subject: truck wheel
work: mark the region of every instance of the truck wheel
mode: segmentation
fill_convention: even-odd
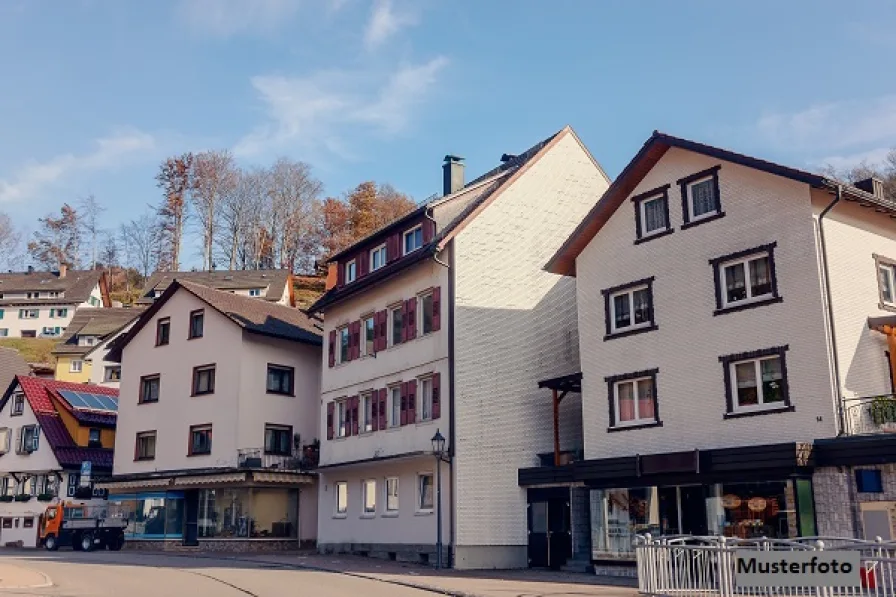
[[[108,549],[112,551],[120,551],[123,547],[125,542],[124,533],[119,533],[110,539],[110,540],[107,544]]]
[[[58,541],[55,535],[51,534],[45,538],[44,545],[47,551],[54,551],[58,550]]]
[[[94,538],[92,533],[88,532],[82,534],[78,543],[80,550],[87,552],[94,550]]]

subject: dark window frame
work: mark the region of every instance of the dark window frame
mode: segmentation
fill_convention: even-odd
[[[138,404],[150,404],[159,402],[161,391],[161,374],[157,373],[155,374],[145,375],[140,377],[140,386],[138,400]],[[158,380],[158,394],[155,399],[147,399],[145,392],[145,382],[150,381],[151,380]]]
[[[674,228],[671,224],[669,201],[669,195],[670,183],[631,197],[635,212],[636,234],[635,245],[639,244],[665,236],[674,232]],[[641,208],[644,202],[662,198],[664,201],[664,206],[666,222],[666,228],[663,230],[655,231],[645,235],[644,228],[644,224],[641,218]]]
[[[11,407],[10,416],[22,416],[25,410],[24,406],[26,398],[24,392],[17,392],[13,394],[13,402]]]
[[[896,303],[890,305],[884,301],[883,294],[883,287],[880,281],[880,270],[882,266],[887,266],[891,267],[896,271],[896,260],[874,253],[873,256],[875,267],[875,278],[877,282],[879,302],[878,308],[885,311],[896,312]],[[896,285],[896,272],[894,274],[894,285]],[[896,287],[892,290],[896,294]]]
[[[215,390],[216,364],[214,363],[193,367],[191,391],[191,397],[214,394]],[[198,390],[199,375],[206,372],[211,372],[209,384],[209,389],[202,391]]]
[[[658,367],[653,369],[643,370],[622,374],[607,376],[604,379],[608,387],[608,394],[609,424],[607,430],[609,432],[625,431],[657,427],[662,427],[663,423],[660,417],[657,384]],[[615,404],[615,388],[618,383],[643,378],[651,378],[653,386],[654,409],[655,421],[640,424],[618,425],[616,421]]]
[[[885,492],[883,480],[883,473],[880,469],[870,468],[856,468],[854,471],[854,480],[857,492],[862,493],[870,493],[879,494]],[[869,477],[874,480],[869,481]]]
[[[97,428],[89,428],[88,435],[88,447],[94,447],[101,446],[102,440],[102,434],[101,429]],[[95,431],[97,435],[97,439],[95,440],[91,437]]]
[[[658,329],[655,319],[655,305],[653,284],[655,280],[655,275],[650,277],[619,285],[601,290],[604,299],[605,313],[605,332],[604,341],[624,337],[656,330]],[[646,286],[648,292],[649,312],[650,316],[649,325],[635,328],[617,331],[613,332],[612,319],[611,301],[614,295],[627,291],[635,289],[642,286]],[[634,322],[634,313],[632,313],[632,319]]]
[[[135,438],[135,454],[134,461],[145,461],[154,460],[156,455],[157,439],[157,430],[150,430],[136,433]],[[151,437],[155,439],[151,456],[141,456],[139,448],[141,439],[149,438]]]
[[[213,434],[212,432],[213,426],[210,422],[205,424],[193,425],[189,427],[189,437],[188,456],[193,456],[210,455],[212,451]],[[200,451],[194,451],[194,433],[206,431],[208,432],[208,450]]]
[[[682,221],[681,230],[685,230],[692,227],[724,217],[726,213],[722,210],[719,177],[719,171],[722,165],[717,165],[682,178],[676,181],[680,188],[682,208]],[[692,220],[690,213],[690,199],[688,191],[689,186],[695,182],[708,177],[712,177],[715,196],[715,213],[709,215],[705,215]]]
[[[170,345],[170,339],[171,321],[170,317],[165,317],[157,319],[156,334],[156,340],[155,345],[156,347]],[[163,325],[167,328],[164,341],[162,343],[162,329]]]
[[[189,322],[188,329],[188,340],[203,338],[204,334],[204,309],[198,309],[190,312],[188,322]],[[198,319],[199,323],[198,334],[194,332],[194,322]]]
[[[777,241],[751,248],[710,259],[709,263],[713,269],[713,275],[716,307],[712,315],[720,315],[759,307],[782,302],[783,298],[779,290],[776,268],[775,250],[777,246]],[[769,273],[772,292],[772,296],[758,300],[742,301],[738,304],[724,306],[722,293],[724,292],[722,276],[723,272],[723,266],[728,262],[755,256],[760,257],[767,254],[769,262]],[[749,271],[745,270],[745,282],[749,284]]]
[[[796,411],[791,401],[790,386],[787,366],[786,353],[789,349],[789,345],[780,346],[740,353],[719,356],[718,358],[723,368],[725,389],[726,411],[723,415],[723,419],[728,419]],[[782,380],[782,391],[784,399],[780,406],[774,405],[747,411],[738,412],[735,408],[735,397],[732,391],[731,365],[738,362],[749,361],[773,356],[780,357]],[[757,379],[758,384],[762,383],[761,379]]]
[[[264,445],[263,450],[265,455],[292,456],[293,454],[293,448],[292,444],[293,440],[293,428],[291,425],[287,425],[272,423],[265,423],[264,432]],[[287,438],[287,447],[286,451],[278,450],[280,449],[270,450],[268,448],[268,443],[267,439],[269,431],[279,434],[281,433],[285,433]]]
[[[267,367],[265,380],[267,393],[295,397],[295,368],[290,366],[272,363],[268,363]],[[288,373],[289,377],[289,385],[288,389],[284,391],[280,389],[272,389],[269,384],[270,378],[270,374],[272,370]]]

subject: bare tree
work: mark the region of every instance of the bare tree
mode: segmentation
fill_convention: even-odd
[[[193,210],[201,230],[203,241],[203,268],[210,271],[213,266],[213,254],[216,224],[220,214],[222,198],[232,193],[237,184],[237,172],[231,153],[225,150],[203,152],[196,155],[193,161],[193,179],[190,196]]]
[[[92,193],[79,202],[78,206],[81,217],[81,225],[90,243],[90,257],[89,261],[91,270],[96,268],[98,245],[98,238],[102,231],[99,226],[99,217],[101,213],[105,211],[105,207],[98,202]]]
[[[246,255],[245,247],[250,243],[251,232],[265,207],[268,171],[261,169],[255,169],[250,171],[236,170],[236,182],[221,195],[219,205],[220,222],[216,230],[216,241],[223,259],[228,263],[229,269],[233,270],[240,266],[245,270],[246,262],[240,257]]]
[[[21,258],[21,246],[22,238],[20,233],[15,227],[11,219],[7,214],[0,212],[0,256],[7,267],[11,267],[15,263]]]
[[[59,218],[55,217],[51,214],[39,219],[40,227],[34,234],[34,240],[28,243],[28,250],[34,260],[41,265],[49,269],[63,265],[77,267],[79,262],[78,253],[80,244],[81,224],[80,215],[75,208],[66,203],[61,207]]]
[[[273,243],[273,251],[277,266],[295,271],[301,256],[307,254],[315,227],[315,214],[322,190],[322,183],[312,175],[310,166],[303,162],[279,158],[271,168],[269,182],[270,209],[269,218],[269,235]]]
[[[102,242],[98,254],[99,261],[102,263],[106,270],[110,283],[113,275],[113,268],[119,265],[119,247],[115,235],[109,232],[104,232]]]
[[[163,189],[164,198],[157,212],[159,219],[157,228],[158,234],[159,268],[175,271],[179,269],[181,253],[181,246],[186,215],[186,198],[193,185],[193,154],[186,153],[179,156],[169,158],[161,164],[160,169],[156,176],[157,186]]]
[[[133,260],[133,264],[145,279],[153,271],[157,263],[159,242],[157,233],[158,227],[153,213],[145,213],[137,218],[121,225],[120,235],[129,255]]]
[[[837,168],[830,164],[826,165],[821,172],[825,175],[840,181],[851,183],[872,177],[880,179],[883,183],[884,195],[892,200],[896,201],[896,148],[892,148],[882,163],[878,164],[869,164],[866,160],[847,168]]]

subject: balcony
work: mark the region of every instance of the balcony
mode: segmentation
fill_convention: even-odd
[[[848,436],[890,433],[896,434],[896,393],[883,395],[857,398],[844,399],[845,431]]]
[[[296,450],[292,455],[266,453],[263,448],[238,449],[238,469],[266,470],[305,471],[317,468],[319,460],[319,446],[309,445],[300,450]]]

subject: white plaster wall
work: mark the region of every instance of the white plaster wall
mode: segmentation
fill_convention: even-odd
[[[455,373],[456,445],[454,472],[456,479],[456,561],[457,567],[526,566],[526,492],[518,486],[517,469],[536,464],[536,453],[553,451],[552,403],[550,390],[539,390],[537,381],[579,371],[575,286],[575,279],[548,274],[543,267],[605,190],[609,182],[572,135],[566,134],[456,237]],[[560,432],[563,447],[581,446],[581,414],[575,397],[564,401]]]
[[[90,383],[107,387],[112,387],[116,388],[120,387],[120,382],[112,381],[108,382],[104,381],[105,369],[108,366],[118,366],[120,363],[105,360],[109,352],[109,345],[113,340],[126,333],[133,327],[133,322],[116,334],[99,344],[90,354],[85,360],[92,363],[91,372]]]
[[[41,334],[43,327],[62,327],[59,337],[61,337],[74,315],[76,307],[70,304],[48,305],[44,303],[38,306],[16,305],[8,305],[0,307],[4,311],[0,321],[0,329],[7,329],[7,337],[21,337],[22,330],[34,330],[38,337],[48,337]],[[39,317],[35,319],[19,319],[19,309],[38,309]],[[66,317],[58,317],[50,318],[50,309],[68,308],[68,313]]]
[[[10,429],[10,447],[8,452],[0,457],[0,477],[10,472],[42,472],[61,469],[46,437],[42,430],[39,437],[38,450],[29,454],[16,454],[16,431],[27,425],[37,425],[38,421],[26,397],[23,414],[12,416],[13,399],[11,397],[0,412],[0,428],[6,427]]]
[[[635,246],[634,208],[628,200],[614,214],[577,259],[579,323],[582,360],[586,458],[595,458],[804,440],[834,435],[835,420],[827,359],[820,280],[817,267],[809,186],[726,162],[720,169],[721,202],[725,217],[681,231],[682,209],[677,179],[719,164],[715,159],[673,148],[652,169],[631,195],[671,183],[669,195],[672,234]],[[719,356],[789,344],[786,359],[793,412],[723,420],[726,409],[724,378]],[[781,303],[714,316],[715,300],[711,258],[777,241],[775,257]],[[608,389],[604,377],[652,368],[658,368],[657,393],[662,427],[608,433]],[[654,292],[656,331],[606,341],[603,289],[655,275]]]
[[[312,540],[316,540],[318,536],[318,508],[319,482],[316,480],[313,484],[300,486],[299,507],[299,528],[298,533],[300,541]]]
[[[4,546],[10,543],[21,541],[23,547],[36,547],[38,542],[39,521],[37,517],[43,511],[42,507],[39,512],[34,513],[30,512],[16,513],[12,513],[0,512],[0,518],[6,518],[13,517],[13,528],[0,528],[0,546]],[[33,526],[30,528],[24,528],[24,521],[27,517],[33,520]],[[42,502],[37,502],[33,499],[31,500],[37,504],[44,505]],[[26,506],[30,505],[31,502],[19,505]],[[3,504],[4,507],[13,504]]]

